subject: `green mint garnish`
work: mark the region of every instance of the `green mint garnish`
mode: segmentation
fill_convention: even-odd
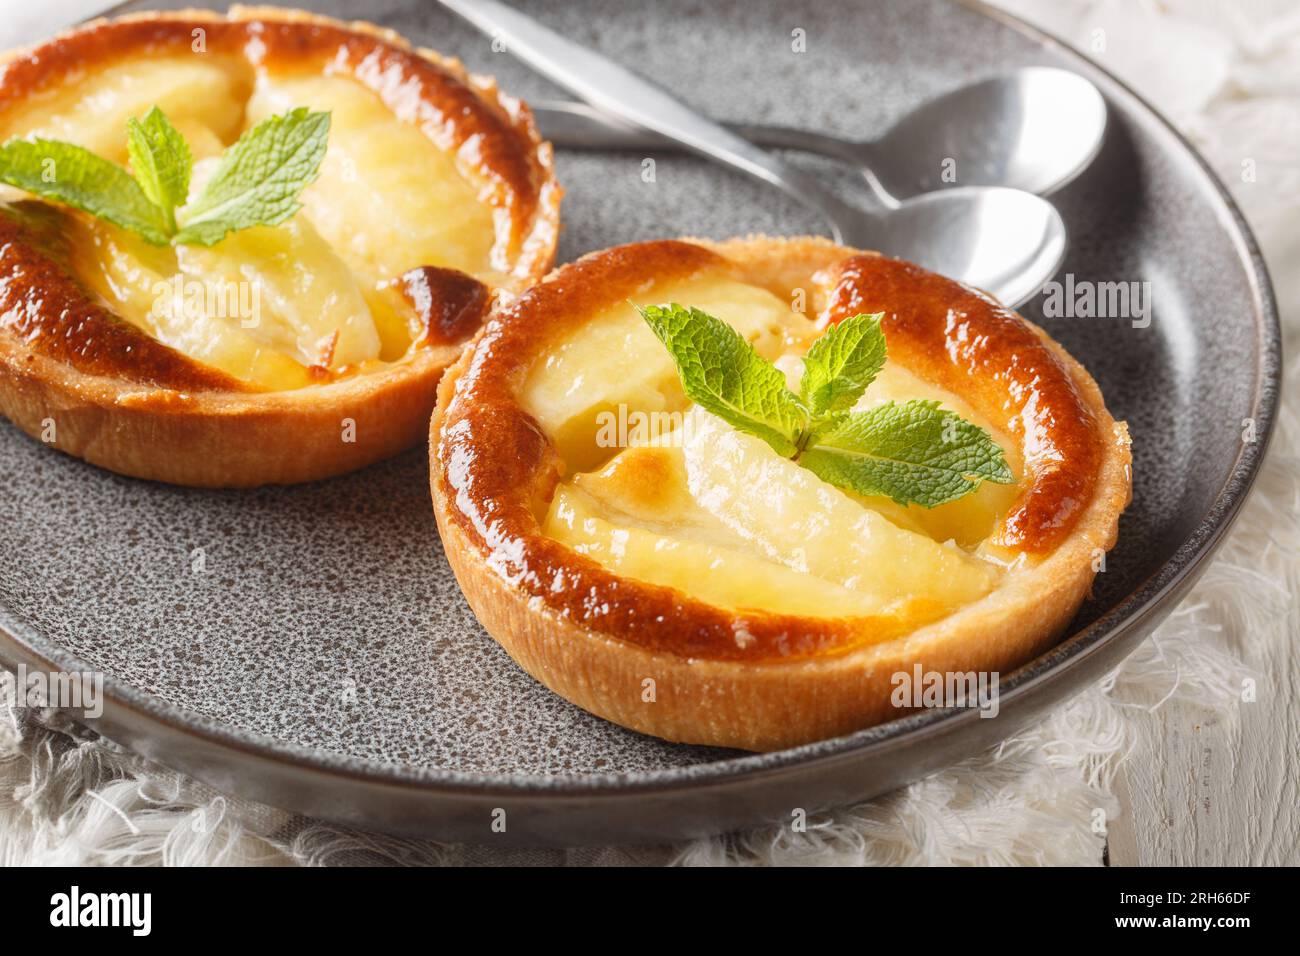
[[[156,246],[171,243],[212,245],[234,231],[262,225],[279,225],[302,208],[297,196],[316,178],[326,150],[330,115],[301,108],[259,122],[223,153],[215,170],[193,202],[187,203],[193,163],[189,146],[156,106],[141,120],[127,121],[127,146],[132,172],[74,144],[37,138],[11,140],[0,147],[0,181],[35,195],[61,202],[135,233]]]
[[[30,140],[12,140],[0,147],[0,181],[28,192],[61,202],[140,235],[152,243],[161,245],[169,241],[168,225],[161,209],[152,202],[126,169],[78,146],[62,142],[37,138]]]
[[[811,414],[817,416],[849,409],[855,404],[884,365],[886,354],[885,340],[880,328],[881,313],[871,315],[859,314],[832,326],[815,341],[804,357],[804,370],[800,384],[801,398]]]
[[[787,390],[783,374],[757,354],[751,345],[729,325],[699,310],[675,306],[640,309],[647,323],[672,354],[687,397],[736,428],[761,438],[784,457],[793,457],[798,449],[795,442],[807,418],[797,398]]]
[[[297,195],[315,179],[326,150],[330,119],[329,113],[311,113],[300,107],[280,116],[272,116],[251,129],[223,154],[219,165],[198,197],[187,207],[185,224],[176,237],[178,242],[212,246],[229,232],[260,225],[277,225],[289,219],[301,208]]]
[[[1005,484],[1015,481],[1000,447],[985,430],[930,401],[887,402],[860,413],[851,410],[883,367],[887,351],[879,315],[855,315],[834,326],[814,342],[806,356],[798,397],[786,387],[784,375],[762,357],[730,326],[699,310],[672,304],[638,309],[673,357],[686,397],[734,427],[763,439],[779,454],[795,461],[828,483],[866,495],[886,496],[902,505],[913,503],[929,508],[955,500],[975,491],[983,481]]]
[[[867,495],[886,495],[900,504],[915,503],[930,508],[962,497],[976,490],[983,479],[1004,485],[1014,480],[1001,449],[986,431],[952,412],[940,409],[937,402],[913,400],[900,404],[888,402],[862,412],[850,412],[836,418],[799,459],[799,463],[829,483]]]
[[[135,178],[146,197],[163,211],[170,233],[176,233],[175,209],[185,204],[188,196],[192,166],[192,157],[188,146],[183,138],[158,107],[154,106],[141,121],[133,118],[128,119],[128,153]]]

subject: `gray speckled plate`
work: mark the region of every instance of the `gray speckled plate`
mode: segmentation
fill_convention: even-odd
[[[0,655],[12,662],[104,671],[110,698],[98,730],[232,792],[324,816],[396,831],[488,840],[494,807],[507,811],[506,839],[563,843],[648,840],[718,830],[875,794],[997,741],[1115,665],[1173,607],[1234,515],[1253,478],[1274,417],[1279,359],[1278,329],[1269,283],[1251,236],[1223,190],[1187,145],[1127,89],[1070,51],[1013,22],[941,0],[756,4],[747,0],[616,5],[556,1],[527,8],[581,41],[649,70],[679,94],[719,117],[812,126],[854,135],[880,130],[921,100],[1012,65],[1061,65],[1093,78],[1111,103],[1112,121],[1104,151],[1090,170],[1055,197],[1073,236],[1066,270],[1084,279],[1151,282],[1155,318],[1144,330],[1124,320],[1043,318],[1040,299],[1024,309],[1088,366],[1133,434],[1135,493],[1116,549],[1065,642],[1003,683],[1000,718],[980,721],[974,711],[925,713],[841,739],[762,757],[673,745],[620,729],[570,706],[523,674],[476,623],[443,560],[429,506],[424,448],[349,477],[315,485],[244,492],[193,491],[124,479],[59,455],[0,422]],[[659,156],[655,184],[641,182],[639,155],[561,154],[558,171],[567,190],[561,259],[624,241],[670,236],[817,232],[818,221],[783,198],[692,158]],[[374,19],[498,77],[507,90],[531,98],[556,91],[431,4],[395,1],[315,7]],[[832,164],[798,160],[846,190],[859,188],[852,175]],[[807,53],[790,51],[794,28],[806,30]],[[1257,443],[1240,440],[1245,418],[1256,420]]]

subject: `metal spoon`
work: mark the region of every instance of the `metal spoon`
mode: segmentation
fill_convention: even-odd
[[[1066,70],[1030,66],[965,86],[920,105],[876,141],[859,141],[791,127],[749,124],[725,124],[729,130],[757,145],[823,154],[853,164],[885,203],[952,186],[1004,186],[1041,194],[1053,193],[1078,175],[1098,155],[1104,136],[1107,118],[1105,102],[1092,82]],[[673,149],[681,146],[653,132],[620,122],[583,103],[544,101],[532,106],[543,136],[558,146],[579,149]]]
[[[982,289],[1011,306],[1026,300],[1051,278],[1065,255],[1065,227],[1052,205],[1028,193],[1003,188],[955,187],[889,206],[879,202],[869,212],[849,205],[814,179],[690,109],[660,88],[606,58],[568,40],[497,0],[440,0],[447,7],[495,39],[542,74],[594,106],[626,122],[658,132],[692,150],[776,187],[823,214],[834,240],[847,245],[884,251]]]

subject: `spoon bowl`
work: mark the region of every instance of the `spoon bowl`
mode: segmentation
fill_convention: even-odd
[[[934,192],[906,201],[876,217],[870,226],[845,234],[843,242],[905,259],[981,290],[1012,308],[1019,305],[1037,293],[1059,268],[1067,250],[1067,230],[1057,210],[1045,200],[1020,190],[984,187],[960,187]]]
[[[1107,112],[1104,100],[1092,82],[1066,70],[1030,66],[961,88],[914,109],[876,142],[856,144],[856,160],[869,182],[873,180],[890,196],[906,197],[959,186],[1005,186],[1043,195],[1055,191],[1077,176],[1097,155],[1105,135]]]

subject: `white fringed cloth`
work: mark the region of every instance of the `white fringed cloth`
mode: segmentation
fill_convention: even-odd
[[[1288,348],[1287,402],[1264,475],[1226,545],[1192,594],[1152,638],[1103,682],[1060,707],[1050,718],[985,753],[883,798],[811,819],[805,833],[775,828],[663,848],[507,851],[404,840],[328,825],[229,797],[119,749],[50,715],[0,706],[0,864],[648,863],[969,864],[1101,864],[1105,838],[1091,826],[1098,807],[1113,821],[1121,810],[1113,790],[1117,769],[1128,759],[1159,760],[1160,754],[1134,753],[1142,723],[1173,699],[1212,710],[1229,726],[1236,719],[1242,681],[1274,642],[1285,642],[1297,622],[1293,595],[1300,593],[1300,432],[1297,428],[1296,346],[1300,324],[1300,114],[1300,11],[1291,0],[1222,3],[1215,0],[1001,0],[1007,8],[1086,50],[1101,28],[1107,48],[1099,58],[1170,117],[1204,152],[1243,207],[1263,246],[1279,295]],[[1242,159],[1255,160],[1255,182],[1242,182]]]

